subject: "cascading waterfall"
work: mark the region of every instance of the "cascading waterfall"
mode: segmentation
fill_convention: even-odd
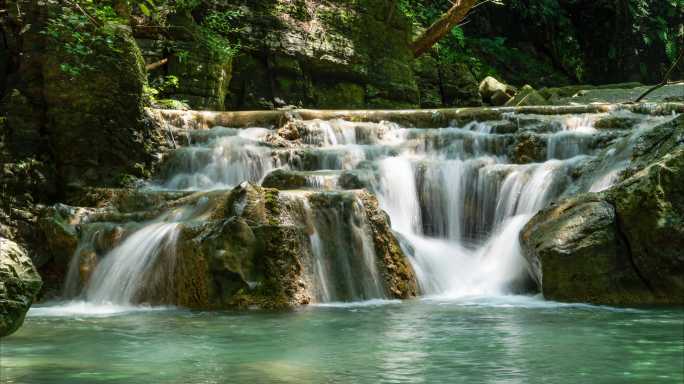
[[[279,169],[306,176],[305,189],[321,192],[340,189],[343,172],[362,172],[364,186],[377,195],[381,208],[387,212],[416,273],[421,290],[424,294],[454,297],[504,294],[518,291],[525,283],[526,274],[518,240],[519,231],[533,215],[554,199],[573,192],[605,189],[615,181],[618,173],[626,167],[636,135],[654,124],[645,122],[633,135],[622,139],[612,152],[604,153],[590,186],[573,186],[573,173],[588,162],[596,160],[600,149],[597,143],[596,115],[568,116],[520,116],[508,114],[504,122],[476,123],[438,129],[403,128],[393,123],[355,123],[343,120],[315,120],[298,122],[301,143],[288,147],[274,145],[267,139],[270,131],[263,128],[198,130],[189,132],[188,145],[169,154],[159,180],[149,186],[151,190],[186,190],[197,191],[232,188],[244,181],[259,182],[272,170]],[[321,204],[302,191],[280,193],[300,203],[308,229],[312,260],[310,272],[315,300],[319,302],[360,300],[385,297],[369,227],[359,202],[352,199]],[[85,289],[86,299],[98,302],[132,303],[155,275],[151,272],[161,259],[172,264],[181,218],[168,214],[131,233],[99,263]],[[513,134],[498,131],[507,124],[515,124],[517,129],[541,138],[545,161],[523,164],[512,159]]]
[[[179,222],[160,222],[147,225],[134,233],[105,256],[96,269],[89,281],[85,293],[86,299],[91,302],[98,303],[130,304],[136,301],[136,295],[146,286],[154,286],[161,282],[153,280],[163,278],[162,274],[154,274],[150,273],[160,257],[164,257],[164,263],[167,270],[173,271],[173,265],[175,261],[175,247],[178,234]]]
[[[314,293],[316,301],[321,302],[366,300],[385,297],[382,281],[376,263],[376,257],[369,226],[363,213],[362,203],[355,197],[323,206],[313,205],[306,196],[293,195],[301,202],[310,230],[310,242],[313,259],[313,266]]]

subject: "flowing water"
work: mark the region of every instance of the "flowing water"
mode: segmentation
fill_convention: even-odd
[[[684,378],[684,312],[680,309],[623,309],[547,302],[537,297],[515,295],[530,289],[517,237],[528,219],[556,198],[580,192],[608,189],[627,166],[637,136],[668,118],[642,117],[630,133],[600,132],[593,125],[600,115],[544,116],[509,114],[500,122],[473,123],[436,129],[405,128],[393,123],[355,123],[341,120],[297,122],[302,141],[296,145],[273,145],[273,132],[264,128],[192,130],[188,120],[182,146],[167,156],[161,173],[145,189],[151,193],[175,190],[196,191],[227,190],[245,181],[259,183],[275,169],[307,179],[301,190],[281,192],[282,197],[298,207],[307,231],[313,264],[308,272],[316,305],[286,313],[248,312],[192,312],[174,308],[137,306],[154,285],[156,290],[174,290],[165,278],[175,259],[175,244],[180,224],[202,220],[202,205],[182,207],[149,221],[125,226],[120,243],[104,254],[84,286],[78,284],[84,273],[79,263],[111,228],[83,232],[65,288],[65,297],[74,301],[33,308],[22,330],[2,343],[2,379],[8,383],[378,383],[471,383],[682,382]],[[375,193],[416,273],[423,299],[402,302],[388,301],[379,272],[369,226],[358,197],[339,190],[363,187]],[[529,153],[518,135],[529,135],[536,163],[519,158]],[[320,198],[335,202],[320,204]]]
[[[499,122],[476,122],[436,129],[404,128],[394,123],[358,123],[339,119],[295,121],[300,142],[282,145],[276,140],[274,131],[264,128],[231,128],[195,129],[192,122],[181,120],[185,145],[167,154],[160,174],[147,188],[150,192],[172,190],[200,191],[227,190],[245,181],[260,183],[273,169],[305,178],[303,189],[330,192],[347,188],[348,180],[354,180],[352,188],[364,187],[376,194],[415,271],[422,294],[456,298],[469,295],[497,295],[524,292],[529,286],[517,236],[530,217],[555,199],[572,193],[603,190],[615,182],[619,172],[627,167],[634,142],[639,135],[670,117],[626,116],[636,121],[633,133],[601,132],[593,126],[601,114],[547,116],[508,114]],[[370,231],[361,211],[360,202],[350,201],[335,207],[311,207],[308,194],[294,191],[282,194],[301,205],[308,230],[313,263],[308,279],[316,302],[365,300],[385,297],[382,280],[377,270]],[[163,279],[163,270],[151,266],[173,263],[174,240],[182,220],[198,218],[192,215],[171,220],[168,213],[126,236],[123,242],[103,257],[80,296],[90,302],[128,304],[144,301],[144,282]],[[78,269],[72,265],[65,292],[73,292]],[[597,163],[587,172],[584,167],[593,162]],[[579,183],[577,173],[587,173]],[[73,260],[78,265],[80,248]],[[86,236],[82,242],[94,241]]]
[[[88,306],[75,303],[64,307],[32,308],[24,326],[15,334],[2,341],[1,382],[9,384],[179,383],[446,383],[681,383],[684,378],[684,312],[680,310],[634,310],[550,303],[532,298],[510,296],[498,299],[476,298],[458,301],[425,300],[398,302],[378,302],[313,306],[286,313],[250,312],[194,312],[179,310]]]

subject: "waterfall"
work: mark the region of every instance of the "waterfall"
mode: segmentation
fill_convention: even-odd
[[[376,195],[414,269],[422,294],[454,297],[518,293],[527,278],[517,236],[529,219],[553,200],[576,192],[599,191],[610,187],[628,165],[637,137],[663,119],[643,118],[632,135],[600,132],[594,125],[604,115],[553,116],[506,114],[499,122],[478,122],[440,128],[405,128],[391,122],[353,122],[340,119],[295,121],[296,139],[275,138],[275,131],[263,128],[234,128],[192,129],[196,124],[187,121],[187,145],[169,153],[157,178],[147,187],[152,191],[229,189],[245,181],[258,183],[275,170],[303,181],[298,186],[307,191],[281,191],[280,196],[300,206],[301,216],[295,222],[306,227],[309,243],[310,263],[306,268],[313,298],[318,302],[365,300],[386,297],[371,230],[358,196],[342,189],[364,187]],[[99,258],[96,269],[90,272],[83,296],[93,302],[136,303],[154,295],[154,290],[174,290],[171,285],[176,243],[183,221],[193,215],[191,207],[179,215],[172,212],[134,229],[128,228],[118,245]],[[85,274],[79,268],[83,257],[95,257],[87,245],[97,241],[97,232],[84,233],[71,265],[65,292],[73,296]],[[522,161],[514,152],[527,150],[525,145],[539,146]],[[579,184],[577,174],[589,162],[594,165]],[[519,142],[528,136],[535,139],[527,143]]]
[[[354,301],[385,297],[382,280],[377,267],[377,261],[370,228],[364,213],[362,203],[354,196],[341,196],[343,200],[337,201],[340,196],[334,195],[332,204],[315,202],[311,202],[309,197],[291,194],[290,197],[297,199],[302,205],[309,228],[309,236],[312,255],[313,292],[316,302]]]
[[[164,269],[172,274],[175,261],[175,247],[178,234],[179,223],[154,223],[146,226],[134,233],[105,256],[98,266],[90,279],[86,288],[86,299],[91,302],[99,303],[129,304],[139,301],[136,297],[145,286],[154,286],[164,282],[160,281],[165,277],[163,273],[151,273],[161,256],[164,260]]]

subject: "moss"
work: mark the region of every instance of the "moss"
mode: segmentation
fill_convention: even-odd
[[[355,83],[341,82],[333,85],[329,85],[325,83],[314,84],[313,94],[316,101],[316,105],[320,108],[339,109],[348,109],[361,108],[365,106],[365,88]]]
[[[279,221],[279,217],[281,212],[280,210],[279,191],[276,189],[264,188],[264,194],[265,206],[267,211],[267,215],[269,224],[273,225],[277,225]]]

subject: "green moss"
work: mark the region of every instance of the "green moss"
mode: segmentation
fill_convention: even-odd
[[[277,225],[279,223],[280,209],[279,192],[277,189],[265,188],[263,189],[264,193],[265,205],[267,212],[268,219],[269,224],[273,225]]]

